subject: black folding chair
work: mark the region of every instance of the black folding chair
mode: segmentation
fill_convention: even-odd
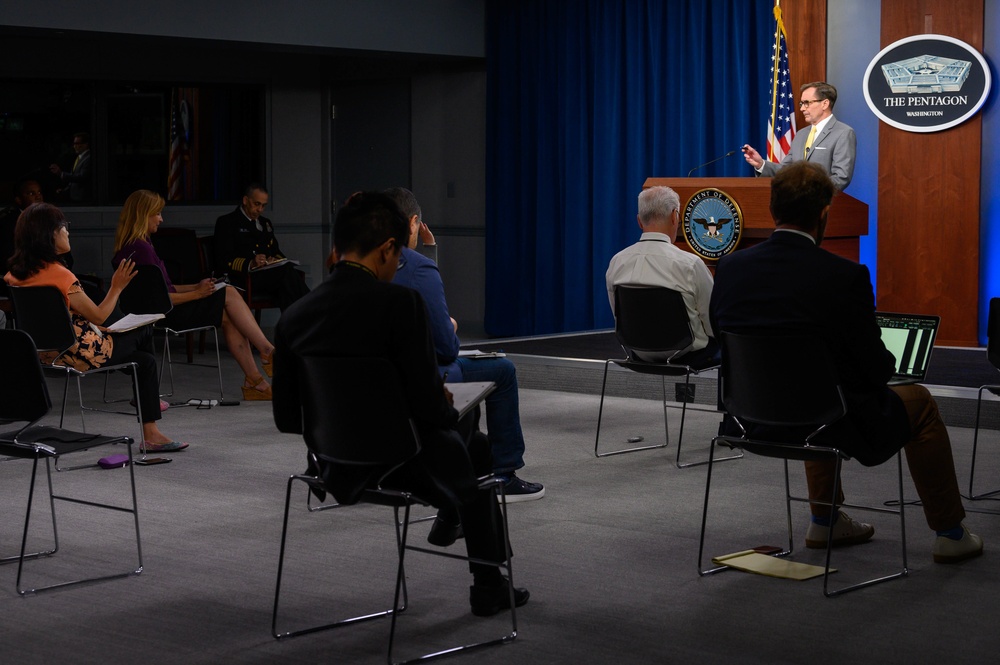
[[[46,371],[62,375],[65,379],[60,414],[60,428],[64,422],[70,379],[76,377],[81,415],[82,429],[87,431],[83,416],[84,410],[99,410],[84,405],[80,378],[103,373],[107,377],[111,371],[122,371],[130,375],[132,387],[132,399],[135,405],[135,411],[111,411],[125,415],[136,415],[139,426],[139,441],[143,442],[141,403],[138,397],[137,369],[135,363],[106,364],[96,369],[81,371],[65,363],[63,356],[78,342],[73,326],[72,319],[64,298],[57,288],[49,286],[11,286],[10,291],[16,314],[16,328],[28,333],[38,350],[56,353],[50,362],[42,363]]]
[[[320,476],[300,474],[291,476],[287,484],[272,621],[272,635],[279,639],[307,634],[385,616],[391,617],[387,661],[394,664],[393,653],[397,615],[405,610],[408,603],[403,555],[410,551],[494,566],[506,571],[510,584],[511,631],[497,638],[450,648],[401,662],[411,662],[470,649],[512,641],[517,634],[510,555],[500,563],[453,554],[442,549],[430,549],[409,544],[410,509],[414,505],[429,505],[426,501],[405,489],[393,488],[391,474],[420,451],[420,440],[409,414],[402,387],[395,369],[387,360],[379,358],[333,358],[311,357],[298,360],[301,377],[299,392],[303,399],[304,439],[318,467],[347,467],[354,470],[377,469],[381,479],[371,488],[360,493],[359,502],[390,506],[394,511],[398,560],[394,599],[390,608],[321,625],[293,630],[279,630],[279,606],[285,557],[292,487],[296,481],[304,483],[310,490],[333,491]],[[506,503],[502,481],[490,475],[480,480],[479,489],[492,491],[499,500],[503,543],[506,552],[510,552]]]
[[[681,449],[691,376],[720,366],[715,362],[706,362],[697,366],[675,360],[692,342],[693,338],[686,306],[681,293],[664,287],[632,285],[617,285],[614,290],[615,302],[616,335],[627,356],[623,359],[608,359],[605,363],[594,453],[598,457],[666,447],[669,443],[666,376],[684,376],[685,380],[675,465],[679,468],[702,465],[705,461],[681,463]],[[661,379],[665,439],[663,443],[633,447],[604,452],[599,451],[602,416],[609,367],[612,363],[638,373],[659,375]],[[654,354],[667,359],[658,361],[643,360],[638,354]],[[741,458],[740,453],[717,460]]]
[[[163,276],[159,268],[153,265],[143,265],[136,268],[137,274],[122,293],[119,299],[119,306],[126,314],[168,314],[173,308]],[[174,395],[173,364],[169,341],[169,336],[183,336],[189,333],[211,331],[215,340],[216,365],[197,363],[190,364],[218,369],[220,400],[224,400],[221,361],[217,329],[214,325],[198,326],[181,330],[172,328],[164,319],[154,323],[154,328],[165,332],[163,352],[160,367],[160,381],[161,385],[164,367],[168,369],[171,390],[163,395],[169,397]]]
[[[1000,489],[984,492],[977,495],[974,491],[975,468],[978,445],[983,394],[987,391],[994,395],[1000,396],[1000,384],[990,384],[981,386],[978,391],[977,404],[970,474],[968,499],[975,500],[987,498],[1000,493]],[[1000,298],[991,298],[989,306],[987,334],[987,359],[993,367],[1000,370]]]
[[[18,565],[16,589],[22,595],[89,582],[95,582],[141,574],[143,568],[132,452],[133,440],[125,436],[105,436],[67,430],[60,427],[36,425],[51,410],[51,402],[35,346],[28,334],[20,330],[0,330],[0,357],[4,358],[7,374],[6,380],[0,382],[0,422],[7,431],[0,433],[0,457],[33,460],[19,554],[0,559],[4,563],[17,561]],[[51,556],[59,550],[59,543],[55,508],[57,501],[131,514],[134,525],[138,560],[135,567],[123,573],[93,575],[80,579],[29,588],[22,586],[24,561]],[[49,460],[109,445],[122,445],[127,455],[127,465],[130,487],[130,505],[122,506],[80,497],[58,494],[54,491]],[[27,548],[36,480],[40,461],[44,461],[52,523],[52,547],[28,554]],[[16,429],[6,429],[14,423],[25,423]],[[103,478],[119,474],[98,474]],[[95,538],[100,539],[102,534],[95,532]],[[85,466],[94,467],[94,461]]]
[[[784,463],[788,547],[774,556],[788,556],[794,551],[791,508],[792,501],[829,506],[831,525],[838,508],[836,504],[842,463],[851,458],[837,447],[812,443],[814,438],[846,415],[847,409],[833,362],[824,343],[809,336],[755,336],[722,332],[722,401],[727,412],[741,430],[743,434],[715,436],[711,446],[724,445],[763,456],[782,459]],[[807,461],[833,461],[836,466],[836,478],[829,502],[791,495],[788,460]],[[832,590],[828,589],[833,538],[828,538],[823,581],[823,595],[830,597],[907,575],[906,541],[901,453],[897,453],[898,509],[850,504],[841,505],[867,511],[900,515],[902,566],[900,571]],[[746,432],[755,424],[809,430],[800,442],[792,443],[771,441],[753,437]],[[726,565],[706,569],[703,563],[706,527],[713,467],[711,453],[709,458],[698,560],[700,576],[728,570]],[[802,358],[809,358],[808,365],[801,362]]]

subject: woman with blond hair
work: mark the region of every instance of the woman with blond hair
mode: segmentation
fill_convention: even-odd
[[[114,266],[130,258],[137,265],[154,265],[159,268],[167,285],[173,307],[166,317],[165,323],[175,329],[184,329],[207,325],[221,326],[227,347],[246,376],[242,391],[244,400],[271,400],[271,388],[258,369],[250,347],[257,348],[265,371],[271,377],[271,359],[274,347],[265,337],[246,304],[235,288],[229,286],[216,291],[213,279],[207,278],[195,284],[173,285],[162,262],[150,241],[151,235],[157,231],[163,220],[162,213],[166,201],[158,194],[148,190],[137,190],[127,198],[120,214],[115,239],[115,254],[112,260]]]

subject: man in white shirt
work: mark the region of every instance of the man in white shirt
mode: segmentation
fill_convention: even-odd
[[[612,258],[606,274],[606,284],[611,307],[614,312],[614,287],[621,284],[661,286],[680,292],[686,306],[694,341],[677,360],[695,365],[718,359],[719,348],[714,338],[709,318],[709,304],[714,280],[702,259],[694,254],[680,249],[674,244],[680,221],[679,196],[672,188],[662,186],[645,189],[639,194],[637,222],[642,232],[639,242],[621,251]],[[638,355],[642,360],[657,361],[666,359],[644,355]]]

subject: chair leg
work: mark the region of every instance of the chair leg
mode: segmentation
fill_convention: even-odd
[[[280,595],[287,538],[291,493],[293,484],[297,480],[304,482],[308,476],[296,475],[291,475],[287,481],[281,540],[272,617],[271,635],[276,639],[299,636],[348,625],[404,611],[406,599],[405,579],[402,593],[404,605],[395,604],[389,609],[365,615],[358,616],[329,623],[291,631],[278,631]],[[402,546],[399,543],[399,528],[397,525],[397,549]]]
[[[219,379],[220,401],[224,400],[224,388],[221,362],[220,347],[218,337],[218,330],[213,328],[213,333],[215,342],[215,346],[217,365],[216,364]]]
[[[88,583],[93,583],[138,575],[143,571],[141,544],[141,538],[139,529],[137,499],[131,443],[128,447],[131,498],[131,508],[107,504],[55,494],[53,490],[49,459],[45,458],[45,467],[49,490],[49,501],[53,524],[54,546],[52,551],[26,555],[26,544],[30,523],[30,517],[37,475],[38,457],[34,460],[23,534],[17,572],[16,589],[21,596]],[[138,560],[136,568],[126,572],[92,577],[31,588],[23,588],[22,583],[24,561],[30,559],[53,554],[59,549],[55,512],[55,500],[120,512],[132,513],[135,530]]]
[[[980,427],[981,410],[984,390],[989,390],[1000,389],[1000,386],[994,385],[980,387],[977,397],[977,405],[976,414],[970,471],[969,489],[967,498],[971,500],[978,500],[990,497],[1000,493],[1000,489],[981,493],[977,495],[974,491],[974,481],[978,444],[978,438]]]
[[[729,458],[715,458],[715,449],[718,445],[719,438],[715,437],[710,443],[708,460],[703,464],[707,464],[706,482],[698,554],[698,570],[699,576],[706,576],[729,570],[729,566],[723,565],[719,565],[709,568],[705,568],[704,563],[704,549],[711,481],[714,463]],[[789,553],[786,551],[778,554],[777,556],[783,556]]]
[[[169,392],[161,393],[161,397],[170,397],[174,395],[174,383],[172,369],[172,355],[170,350],[169,333],[165,333],[164,338],[164,347],[161,359],[159,385],[162,386],[163,371],[166,369],[168,373],[170,385]]]
[[[501,562],[492,562],[406,544],[410,506],[408,501],[404,508],[404,519],[399,521],[397,512],[397,527],[402,529],[399,545],[399,566],[397,576],[397,604],[401,584],[405,585],[405,577],[403,569],[404,551],[411,550],[459,560],[495,566],[507,573],[509,601],[511,618],[511,632],[497,638],[449,648],[409,659],[398,661],[393,658],[393,649],[396,621],[395,612],[392,617],[387,658],[390,665],[406,665],[460,652],[506,643],[516,639],[517,633],[516,613],[514,593],[514,579],[511,562],[511,553],[507,515],[507,505],[502,481],[491,477],[484,482],[488,485],[481,484],[479,489],[484,489],[488,486],[493,495],[490,499],[499,501],[500,511],[502,543],[508,558]]]
[[[828,583],[832,546],[832,538],[828,538],[826,565],[823,592],[826,597],[835,597],[852,591],[871,586],[895,579],[908,576],[908,569],[906,547],[905,512],[905,504],[902,475],[902,451],[897,453],[898,496],[901,533],[902,568],[897,572],[843,587],[833,590],[829,590]],[[837,474],[834,484],[833,502],[835,502],[839,485],[841,461],[838,457]],[[868,508],[877,512],[897,512],[892,510],[881,508]],[[831,517],[836,509],[836,505],[831,505]]]
[[[605,361],[604,375],[602,385],[594,453],[597,458],[620,454],[658,448],[665,448],[669,442],[669,432],[664,443],[652,445],[634,447],[610,451],[611,452],[599,453],[600,434],[608,371],[610,365],[612,360]],[[664,402],[664,416],[666,424],[666,407]]]
[[[53,543],[52,548],[31,553],[26,553],[27,526],[30,521],[31,508],[33,504],[33,497],[35,484],[37,477],[37,469],[38,459],[33,460],[33,466],[29,491],[29,497],[25,517],[25,528],[22,538],[21,547],[18,554],[7,556],[0,558],[0,564],[11,563],[15,561],[19,562],[19,569],[24,560],[27,560],[51,556],[59,551],[58,533],[54,505],[52,499],[51,474],[47,474],[49,489],[50,500],[49,500],[53,534]]]
[[[686,413],[686,398],[688,394],[688,389],[690,385],[690,372],[685,377],[685,386],[684,395],[685,399],[682,403],[682,410],[676,455],[675,466],[680,469],[707,464],[706,460],[681,463],[681,451],[683,440],[683,436]],[[730,460],[739,459],[743,457],[743,452],[739,451],[738,453],[722,457],[714,460],[718,462]],[[666,389],[664,385],[664,408],[665,428],[666,426]]]

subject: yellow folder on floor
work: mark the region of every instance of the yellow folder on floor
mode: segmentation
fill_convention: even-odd
[[[823,575],[825,567],[795,562],[782,558],[761,554],[752,550],[746,550],[739,552],[717,556],[712,559],[713,563],[727,566],[744,571],[769,576],[797,580],[804,580]],[[836,572],[835,568],[830,568],[831,572]]]

